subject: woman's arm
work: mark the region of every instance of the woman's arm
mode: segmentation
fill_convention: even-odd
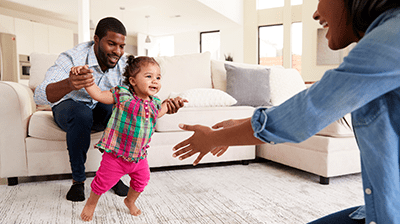
[[[208,127],[200,125],[186,125],[180,124],[180,128],[184,130],[190,131],[194,131],[194,134],[189,138],[181,142],[172,149],[176,152],[172,155],[179,158],[181,160],[185,159],[197,153],[200,153],[192,165],[197,165],[204,156],[215,148],[219,146],[249,145],[254,145],[263,144],[264,142],[253,136],[254,132],[251,123],[251,118],[247,118],[233,126],[217,130],[214,130]]]
[[[214,129],[226,128],[234,126],[246,121],[247,119],[247,118],[245,119],[231,119],[220,122],[212,126],[213,130]],[[219,157],[223,155],[227,150],[229,146],[218,146],[216,147],[210,151],[213,155]]]

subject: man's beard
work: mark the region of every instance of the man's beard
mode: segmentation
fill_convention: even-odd
[[[98,47],[98,51],[100,63],[106,66],[108,68],[106,69],[114,68],[117,64],[120,58],[120,57],[114,54],[110,55],[106,54],[102,49],[100,45]],[[109,63],[109,57],[107,56],[112,56],[114,55],[118,57],[118,59],[115,64],[113,64]]]

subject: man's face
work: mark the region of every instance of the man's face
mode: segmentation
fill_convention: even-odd
[[[124,54],[125,40],[125,36],[121,34],[110,31],[108,31],[106,36],[105,36],[100,40],[97,35],[94,38],[95,42],[94,49],[97,60],[103,72],[110,68],[114,68],[117,64],[120,58]]]

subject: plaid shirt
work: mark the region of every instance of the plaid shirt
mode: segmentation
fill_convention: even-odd
[[[47,85],[53,83],[63,80],[69,77],[69,73],[72,67],[79,66],[87,64],[94,71],[93,75],[96,83],[100,88],[102,90],[107,90],[122,84],[123,79],[122,75],[126,65],[126,57],[122,56],[118,63],[115,67],[104,72],[101,70],[94,52],[94,42],[90,41],[78,45],[74,48],[60,54],[54,65],[50,67],[46,73],[44,81],[35,89],[34,97],[36,104],[41,105],[47,104],[53,106],[67,99],[72,99],[81,102],[85,102],[88,107],[93,109],[97,102],[91,98],[84,88],[79,90],[73,91],[66,95],[60,100],[54,103],[50,103],[47,99],[46,90]]]
[[[142,159],[146,159],[148,144],[154,131],[158,113],[161,108],[161,100],[155,97],[151,97],[151,101],[139,99],[134,92],[133,95],[126,87],[118,86],[110,90],[113,94],[115,103],[113,107],[113,112],[101,139],[95,146],[96,147],[104,150],[109,153],[112,153],[118,157],[121,157],[125,160],[131,162],[138,162]]]

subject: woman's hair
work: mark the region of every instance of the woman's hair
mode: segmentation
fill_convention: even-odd
[[[124,78],[124,79],[123,83],[133,89],[133,88],[130,83],[129,80],[130,77],[136,77],[137,74],[141,71],[142,67],[146,66],[149,64],[153,64],[159,66],[158,62],[153,58],[144,56],[136,57],[132,55],[130,55],[128,56],[127,65],[123,74]]]
[[[367,29],[376,18],[384,12],[390,9],[400,7],[400,0],[344,0],[347,10],[349,14],[349,19],[352,23],[353,29],[356,35],[360,38],[360,33],[365,33]]]
[[[108,31],[110,31],[121,34],[125,36],[126,36],[126,30],[123,24],[118,19],[111,17],[108,17],[101,19],[96,26],[95,35],[99,37],[99,41],[100,40],[105,36],[106,36]]]

